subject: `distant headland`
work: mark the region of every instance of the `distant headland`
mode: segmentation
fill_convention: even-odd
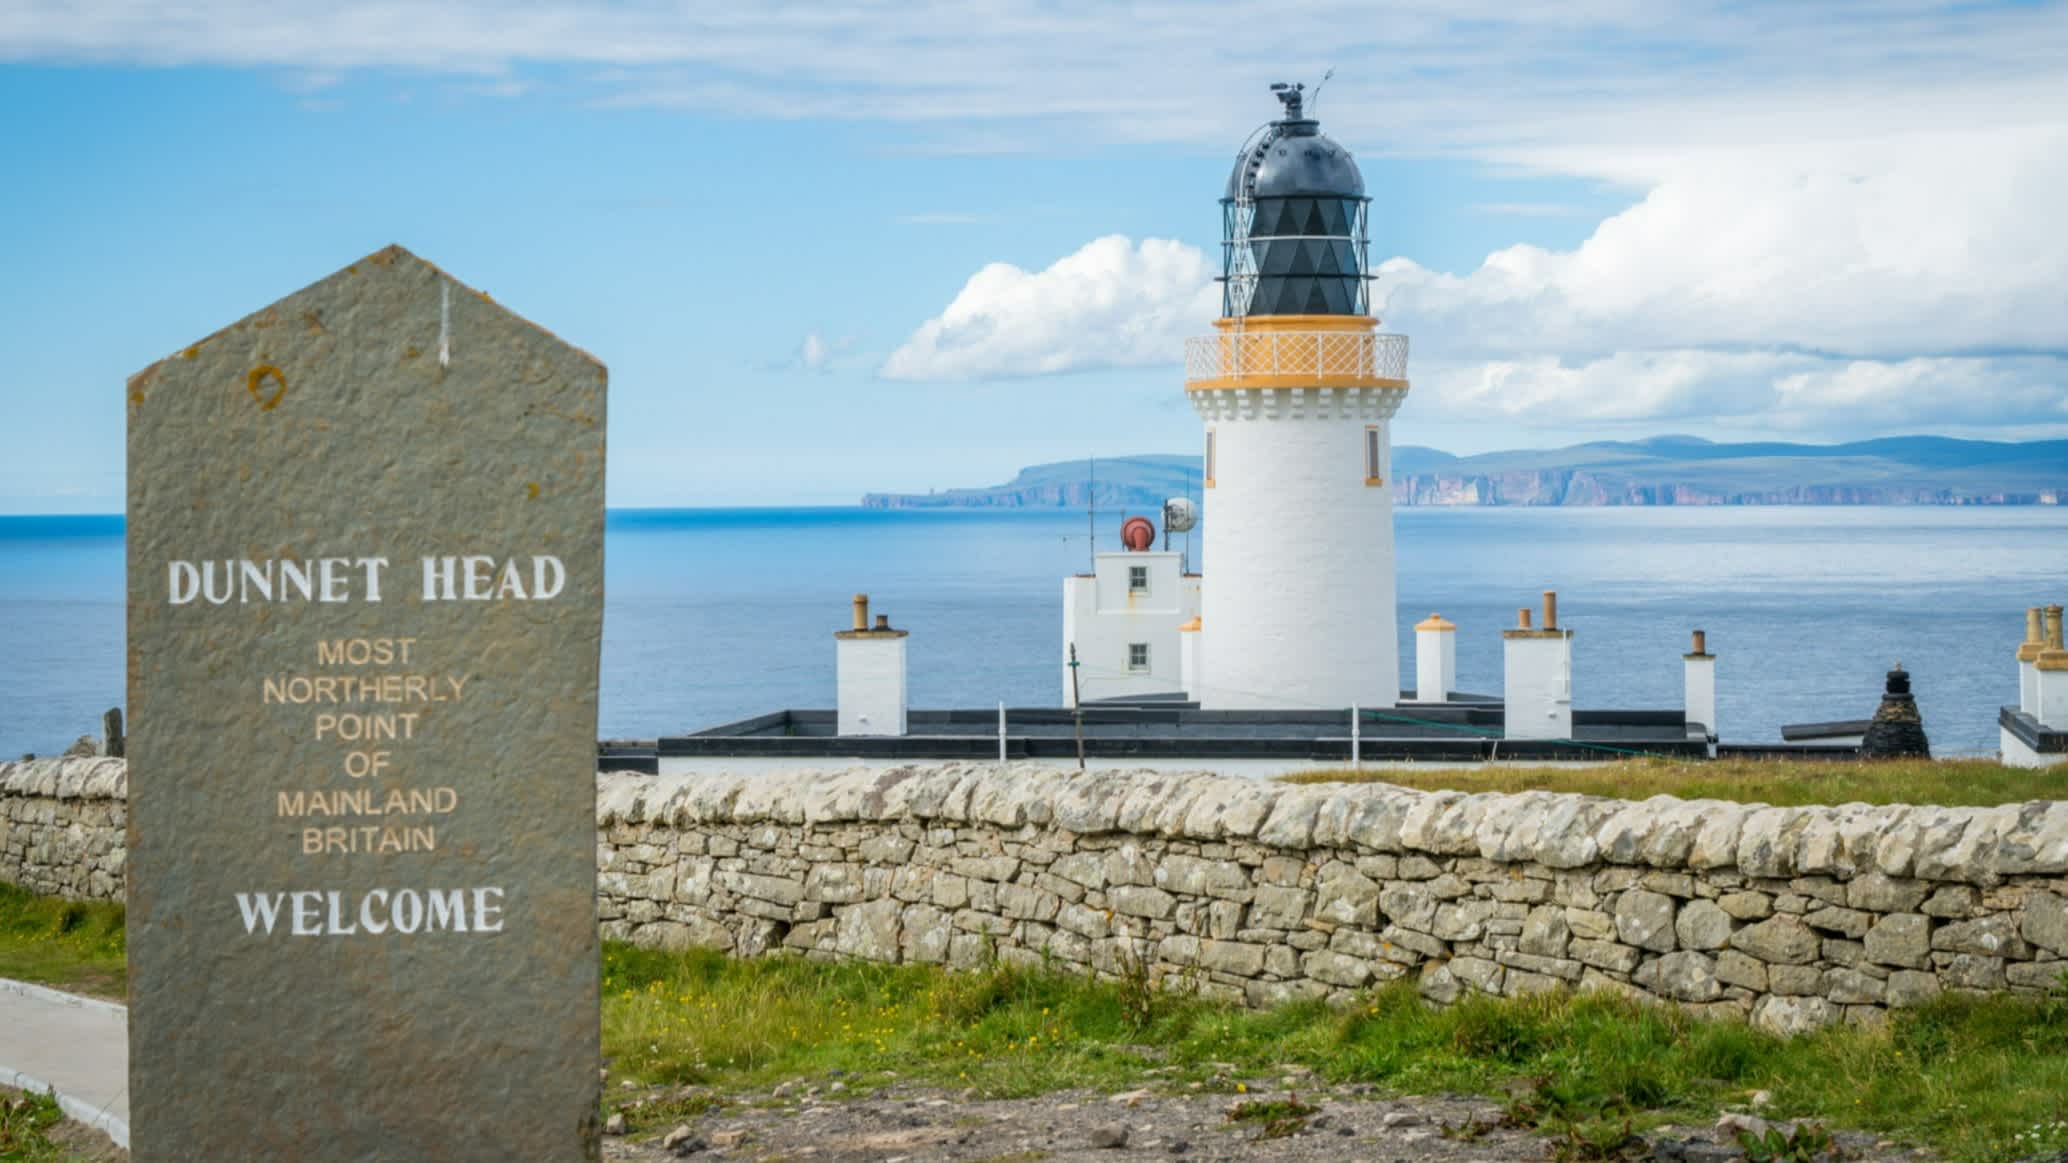
[[[1394,493],[1399,504],[1419,506],[2048,505],[2068,503],[2068,441],[1988,442],[1925,436],[1894,437],[1846,444],[1724,443],[1671,435],[1630,442],[1593,442],[1560,449],[1499,451],[1462,457],[1431,448],[1405,445],[1393,449]],[[1150,454],[1035,464],[1003,484],[917,494],[869,493],[860,500],[864,508],[967,508],[1034,509],[1101,507],[1152,508],[1170,496],[1200,496],[1201,460],[1196,455]]]

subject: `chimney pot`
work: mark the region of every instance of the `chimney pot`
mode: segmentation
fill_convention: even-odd
[[[1692,648],[1691,652],[1698,655],[1707,653],[1706,646],[1706,632],[1700,628],[1692,631]]]
[[[1528,607],[1522,607],[1518,609],[1519,619],[1519,628],[1525,630],[1532,629],[1532,610]]]
[[[2046,634],[2046,645],[2049,650],[2058,652],[2064,650],[2063,629],[2063,607],[2059,604],[2052,604],[2045,608]]]
[[[887,615],[883,614],[878,614],[875,618],[874,629],[881,631],[890,629],[888,621]]]
[[[869,596],[864,593],[856,593],[853,598],[853,629],[858,631],[867,629],[869,616]]]
[[[1544,630],[1557,630],[1557,595],[1555,590],[1543,590]]]

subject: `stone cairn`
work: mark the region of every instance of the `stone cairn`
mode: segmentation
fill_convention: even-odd
[[[1877,759],[1918,757],[1930,758],[1929,742],[1910,685],[1910,677],[1899,662],[1887,674],[1884,694],[1861,744],[1861,757]]]

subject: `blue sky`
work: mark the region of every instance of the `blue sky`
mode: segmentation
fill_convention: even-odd
[[[1468,451],[1686,431],[1713,438],[1847,439],[1916,431],[2015,439],[2068,434],[2068,243],[2057,223],[2068,158],[2068,13],[2060,5],[1574,3],[1523,15],[1497,4],[1277,5],[1262,25],[1253,5],[775,4],[727,15],[688,5],[228,3],[158,6],[0,0],[0,241],[0,383],[10,454],[0,465],[0,512],[117,511],[121,503],[123,378],[154,359],[381,246],[398,241],[602,358],[612,367],[610,500],[616,506],[847,503],[863,492],[985,484],[1044,459],[1194,448],[1199,426],[1181,397],[1180,343],[1210,326],[1220,189],[1236,146],[1277,108],[1264,85],[1335,72],[1315,111],[1366,174],[1385,322],[1415,337],[1414,385],[1395,440]]]

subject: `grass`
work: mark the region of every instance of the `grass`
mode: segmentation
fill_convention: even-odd
[[[55,1163],[67,1157],[62,1147],[49,1136],[65,1119],[55,1099],[47,1095],[36,1095],[10,1090],[0,1090],[0,1163]]]
[[[999,967],[953,975],[930,967],[819,963],[792,957],[743,962],[705,951],[663,952],[612,944],[604,947],[603,1039],[615,1078],[680,1089],[650,1109],[673,1119],[800,1077],[862,1094],[899,1079],[1005,1098],[1087,1086],[1112,1092],[1149,1083],[1239,1094],[1301,1066],[1323,1083],[1371,1082],[1390,1094],[1507,1093],[1511,1119],[1548,1133],[1562,1158],[1608,1158],[1630,1131],[1671,1121],[1704,1122],[1762,1089],[1774,1096],[1768,1113],[1922,1143],[1961,1163],[2068,1150],[2068,990],[2040,998],[1951,996],[1894,1015],[1878,1030],[1844,1026],[1784,1043],[1739,1023],[1701,1021],[1679,1010],[1598,995],[1474,1000],[1432,1011],[1404,984],[1377,990],[1346,1010],[1314,1004],[1246,1012],[1125,981],[1094,982],[1059,972]],[[122,977],[121,908],[53,901],[0,885],[0,973],[66,988],[120,992]],[[7,1100],[0,1160],[38,1160],[47,1111],[35,1101]]]
[[[0,881],[0,976],[120,1001],[127,995],[123,905],[112,903],[69,901],[36,895]]]
[[[1785,806],[1852,803],[1928,803],[1949,806],[1983,806],[2068,797],[2068,767],[2040,770],[2016,768],[1985,760],[1799,761],[1735,759],[1696,762],[1659,759],[1635,759],[1582,767],[1369,768],[1303,772],[1280,777],[1289,783],[1380,782],[1418,789],[1481,792],[1557,791],[1631,799],[1663,794],[1686,799],[1711,799]]]
[[[2068,992],[2041,999],[1951,997],[1895,1015],[1882,1030],[1842,1027],[1785,1043],[1738,1023],[1702,1021],[1680,1011],[1602,996],[1471,1000],[1438,1012],[1401,984],[1378,990],[1353,1010],[1301,1004],[1257,1013],[1166,994],[1145,1021],[1131,1014],[1119,986],[1061,974],[1001,968],[953,975],[929,968],[823,964],[795,959],[743,962],[701,952],[665,953],[613,946],[606,948],[605,1042],[615,1076],[656,1084],[698,1084],[726,1094],[805,1075],[867,1091],[897,1078],[1003,1097],[1078,1087],[1120,1090],[1151,1081],[1243,1092],[1247,1083],[1303,1065],[1327,1083],[1368,1082],[1394,1093],[1513,1093],[1511,1116],[1555,1136],[1576,1159],[1616,1143],[1629,1131],[1669,1121],[1704,1122],[1761,1089],[1774,1095],[1769,1113],[1925,1143],[1954,1160],[1994,1160],[2068,1147]]]

